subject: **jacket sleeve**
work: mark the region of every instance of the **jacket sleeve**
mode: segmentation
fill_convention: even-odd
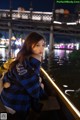
[[[8,71],[4,74],[3,81],[3,85],[5,82],[9,82],[10,84],[11,80],[9,80],[13,77],[10,75],[10,79],[9,76],[10,73]]]

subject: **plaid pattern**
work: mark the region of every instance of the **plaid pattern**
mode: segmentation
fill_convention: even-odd
[[[29,62],[26,58],[22,64],[18,63],[12,68],[12,70],[6,73],[3,79],[3,83],[8,82],[12,83],[10,87],[6,89],[7,88],[4,88],[1,94],[1,99],[4,105],[9,107],[15,110],[20,112],[23,111],[21,112],[27,111],[25,112],[29,111],[30,107],[31,107],[31,103],[32,99],[37,100],[39,99],[41,93],[39,92],[41,91],[40,88],[39,79],[40,65],[40,61],[38,61],[38,60],[34,58],[30,58]]]

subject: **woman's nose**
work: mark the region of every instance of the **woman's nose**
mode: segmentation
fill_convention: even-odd
[[[44,49],[42,46],[40,50],[42,53]]]

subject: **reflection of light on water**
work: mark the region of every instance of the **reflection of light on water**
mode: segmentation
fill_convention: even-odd
[[[54,52],[54,57],[57,58],[63,59],[64,57],[68,58],[69,53],[73,52],[71,51],[73,50],[64,50],[58,49],[54,49],[53,54]],[[47,48],[45,48],[45,52],[48,54],[49,53],[49,49]]]
[[[66,50],[54,49],[54,56],[55,58],[64,59],[64,58],[68,59],[68,55],[71,51],[72,53],[72,50]],[[5,59],[7,55],[8,58],[8,51],[9,53],[8,49],[2,48],[0,48],[0,54],[4,60]],[[11,52],[12,57],[16,57],[17,53],[19,52],[19,48],[15,50],[12,49]],[[46,56],[44,55],[48,55],[49,51],[49,50],[46,46],[45,50],[43,58],[44,57],[45,59]]]
[[[80,112],[79,111],[74,105],[64,94],[61,90],[56,84],[50,77],[44,70],[45,69],[41,68],[42,73],[45,75],[48,80],[56,90],[59,94],[59,95],[62,99],[62,101],[66,101],[65,102],[68,107],[68,109],[69,107],[71,111],[74,111],[72,112],[80,118]]]
[[[2,58],[5,58],[5,48],[0,48],[0,56],[2,56]]]
[[[48,47],[45,47],[43,53],[43,61],[46,57],[47,54],[48,56],[49,49],[48,51]]]
[[[15,57],[16,57],[18,52],[19,52],[20,49],[16,49],[14,55],[15,53]]]
[[[65,88],[69,86],[67,85],[63,85],[64,88],[65,86]]]
[[[76,49],[79,50],[79,43],[76,43]]]
[[[66,58],[68,58],[69,53],[73,52],[71,51],[73,50],[66,50]]]
[[[66,57],[67,59],[68,54],[73,51],[69,50],[65,50],[55,49],[54,52],[54,56],[57,57],[62,58]]]
[[[66,53],[67,55],[73,51],[71,50],[66,50]]]
[[[75,90],[70,89],[66,89],[68,90],[65,90],[65,94],[66,94],[70,96],[71,95],[67,92],[75,92]]]
[[[60,57],[59,56],[61,52],[58,48],[57,51],[55,48],[54,53],[55,58],[56,57]]]

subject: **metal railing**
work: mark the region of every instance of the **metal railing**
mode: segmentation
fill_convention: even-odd
[[[12,15],[12,19],[20,19],[18,18],[23,19],[29,19],[41,21],[41,20],[50,22],[52,18],[52,12],[36,12],[32,11],[34,12],[28,11],[26,11],[22,12],[24,11],[19,12],[18,10],[11,10],[13,11],[7,10],[0,10],[0,18],[10,18],[10,11]]]
[[[11,10],[4,10],[0,9],[0,18],[9,18],[11,13],[12,15],[12,19],[20,19],[18,18],[23,19],[29,19],[41,21],[41,20],[45,22],[51,22],[53,14],[52,12],[46,12],[32,11],[25,11]],[[62,22],[73,22],[78,20],[79,18],[80,17],[76,14],[70,14],[64,15],[66,14],[62,14],[58,13],[60,14],[55,13],[54,16],[54,20]]]
[[[20,31],[18,32],[24,31],[22,32],[30,31],[34,30],[42,32],[42,31],[48,33],[50,33],[50,28],[53,23],[54,29],[54,33],[73,36],[79,36],[80,38],[80,23],[79,25],[80,16],[76,14],[70,14],[64,15],[66,14],[60,14],[54,13],[54,21],[52,22],[53,13],[51,12],[47,12],[31,11],[26,11],[10,10],[4,10],[0,9],[0,29],[3,30],[8,31],[10,27],[9,24],[11,24],[11,27],[13,31]],[[75,25],[67,25],[68,21],[70,23],[75,23]]]
[[[51,84],[53,88],[54,90],[55,88],[55,90],[62,101],[70,111],[74,117],[75,119],[76,120],[80,120],[80,112],[71,102],[60,89],[56,84],[52,78],[51,80],[51,78],[42,67],[41,70],[42,74],[46,77],[49,83],[51,83]]]

